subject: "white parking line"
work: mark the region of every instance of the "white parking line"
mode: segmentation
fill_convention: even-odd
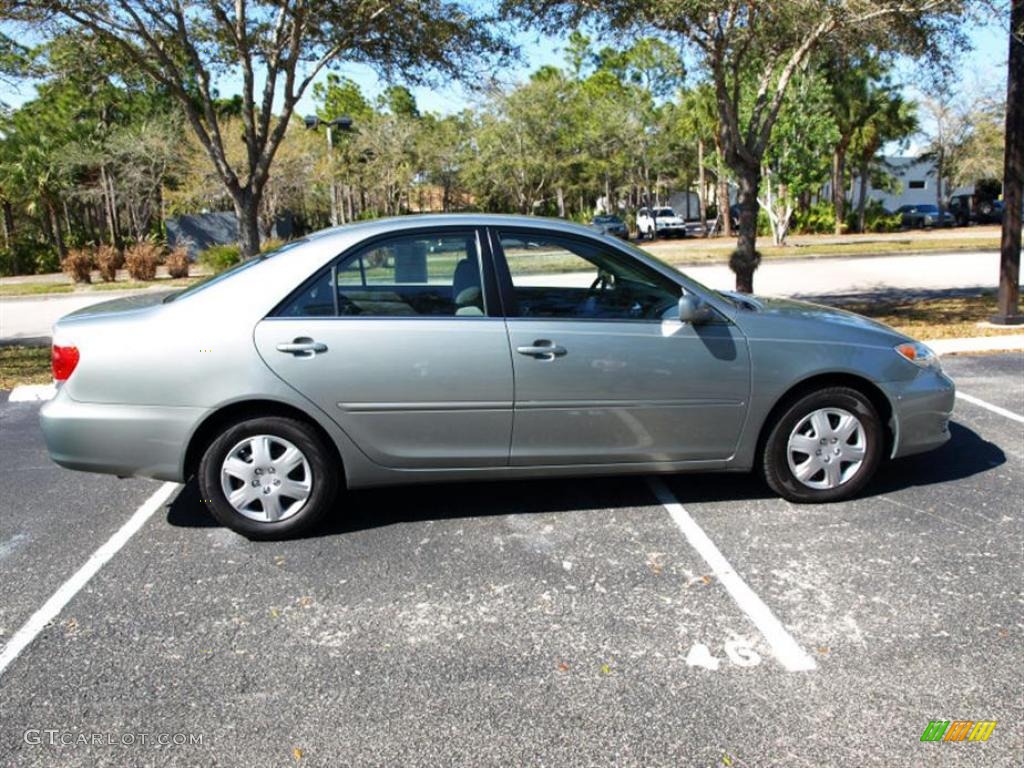
[[[955,396],[967,402],[988,410],[999,415],[1020,423],[1024,423],[1024,417],[1018,414],[996,405],[992,404],[973,396],[957,391]]]
[[[167,500],[180,487],[178,483],[166,482],[140,506],[134,514],[100,547],[92,554],[82,567],[60,586],[56,592],[44,603],[12,637],[0,653],[0,675],[38,635],[63,609],[68,603],[90,580],[124,545]]]
[[[53,398],[56,393],[56,388],[54,384],[46,385],[23,385],[15,387],[11,392],[8,401],[11,402],[28,402],[45,401]]]
[[[672,494],[662,480],[650,477],[649,484],[658,500],[667,510],[690,544],[703,558],[743,612],[764,637],[778,661],[789,671],[809,671],[817,669],[816,663],[801,647],[774,615],[769,608],[735,571],[714,543]]]

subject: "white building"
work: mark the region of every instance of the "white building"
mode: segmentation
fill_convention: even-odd
[[[869,183],[866,196],[868,200],[878,200],[886,210],[894,211],[905,205],[937,204],[937,187],[938,181],[934,161],[918,157],[900,156],[890,156],[883,159],[886,173],[892,177],[891,189],[876,189]],[[859,206],[860,182],[855,169],[850,169],[854,175],[851,181],[852,190],[848,196],[853,207]],[[947,190],[947,195],[973,192],[973,186]],[[831,184],[826,184],[824,199],[831,199]]]

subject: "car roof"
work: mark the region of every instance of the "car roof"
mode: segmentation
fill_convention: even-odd
[[[545,217],[517,215],[470,213],[450,213],[446,214],[416,214],[383,218],[343,225],[322,230],[307,236],[312,241],[344,234],[356,235],[360,237],[369,236],[378,232],[387,233],[410,229],[430,228],[435,226],[454,227],[495,227],[538,228],[559,231],[569,234],[578,234],[593,236],[594,232],[590,227],[561,219]]]

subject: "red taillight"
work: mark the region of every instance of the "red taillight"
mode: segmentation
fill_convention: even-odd
[[[79,361],[80,357],[78,348],[73,346],[61,346],[53,345],[51,358],[53,378],[59,382],[66,381],[74,371]]]

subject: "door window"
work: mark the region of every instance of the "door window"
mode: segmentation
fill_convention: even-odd
[[[531,233],[502,233],[499,237],[511,277],[515,314],[522,317],[660,321],[668,311],[674,309],[682,292],[679,285],[642,264],[600,243]]]
[[[277,315],[286,317],[334,316],[389,317],[441,316],[476,317],[485,315],[479,252],[475,231],[464,231],[398,236],[377,241],[340,260],[331,270],[326,270],[289,300]]]

